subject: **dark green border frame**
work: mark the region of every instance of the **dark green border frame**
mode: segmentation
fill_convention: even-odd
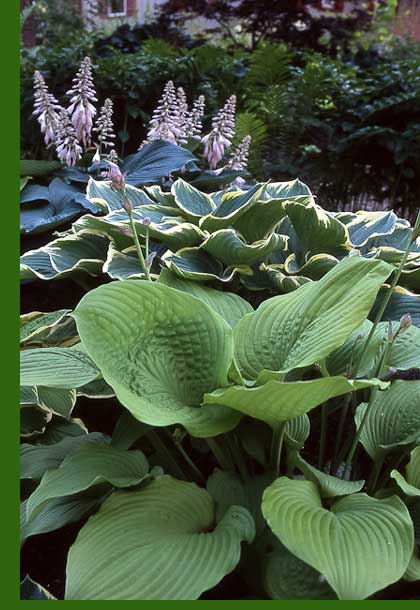
[[[20,42],[19,5],[17,1],[4,0],[1,5],[1,70],[2,92],[0,96],[2,105],[1,120],[1,146],[2,162],[0,252],[2,259],[2,289],[0,298],[3,314],[1,365],[3,386],[1,407],[3,428],[1,447],[2,454],[1,467],[3,490],[1,504],[2,508],[1,565],[2,599],[5,608],[9,610],[27,603],[19,599],[19,464],[17,447],[19,442],[18,400],[19,352],[18,330],[19,326],[19,277],[18,273],[19,241],[19,136],[19,46]],[[399,608],[401,600],[355,601],[312,601],[218,600],[199,602],[201,608],[223,610],[243,609],[249,610],[264,607],[298,610],[333,610],[345,607],[345,609],[377,606],[378,610],[385,604],[389,610],[393,607]],[[184,609],[194,602],[174,601],[143,601],[132,602],[137,607],[153,610],[159,607]],[[121,601],[96,602],[96,607],[121,609]],[[73,608],[92,608],[93,601],[71,601]]]

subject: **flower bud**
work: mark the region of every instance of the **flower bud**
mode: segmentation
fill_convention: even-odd
[[[100,152],[99,154],[99,149],[97,148],[95,153],[92,159],[92,164],[99,163],[100,163],[101,159]]]
[[[403,315],[400,320],[399,329],[400,332],[403,332],[409,329],[412,324],[412,320],[411,316],[408,312],[407,314]]]
[[[113,190],[123,192],[125,189],[125,182],[124,177],[119,168],[117,164],[108,161],[109,168],[105,175],[106,178],[111,181],[111,187]]]
[[[126,212],[130,214],[132,212],[133,208],[133,207],[131,203],[128,198],[124,195],[123,197],[122,206]]]
[[[150,217],[147,216],[142,219],[142,224],[145,226],[149,226],[151,223],[152,222]]]

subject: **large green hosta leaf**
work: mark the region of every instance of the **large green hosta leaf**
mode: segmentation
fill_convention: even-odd
[[[122,209],[123,205],[123,198],[122,193],[111,188],[111,182],[107,181],[97,181],[90,177],[87,187],[86,195],[89,201],[90,201],[108,212]],[[126,194],[132,206],[134,207],[153,204],[153,200],[143,191],[127,184],[126,189]]]
[[[226,265],[252,265],[268,256],[272,253],[278,250],[284,250],[287,246],[287,237],[274,233],[266,239],[249,244],[245,243],[237,233],[231,229],[224,229],[212,233],[204,242],[201,246],[202,249],[221,261]]]
[[[340,599],[363,599],[401,578],[407,569],[411,557],[414,540],[413,525],[407,509],[402,501],[394,496],[383,500],[379,500],[360,493],[343,498],[334,504],[330,510],[323,508],[316,485],[308,481],[291,480],[281,476],[264,492],[262,508],[264,516],[274,533],[291,552],[323,574]]]
[[[55,388],[72,389],[82,386],[96,378],[100,373],[90,358],[84,352],[65,348],[40,348],[21,351],[20,357],[20,375],[21,385],[26,386],[38,385]]]
[[[420,497],[420,447],[416,447],[411,453],[410,460],[405,469],[405,477],[400,474],[397,470],[393,470],[390,476],[395,479],[398,485],[407,496]]]
[[[349,380],[343,377],[328,377],[309,381],[284,382],[273,379],[267,381],[262,385],[250,388],[237,385],[218,389],[204,396],[204,403],[210,405],[224,405],[245,414],[265,422],[274,428],[279,424],[304,414],[329,399],[359,389],[371,386],[376,386],[382,384],[377,380]],[[261,381],[265,381],[263,371],[260,377]]]
[[[371,404],[363,403],[357,408],[355,416],[356,427],[359,427],[367,411],[365,422],[360,437],[360,441],[373,460],[378,461],[387,453],[417,442],[420,438],[420,381],[406,381],[396,380],[386,391],[377,393]]]
[[[337,599],[333,591],[325,581],[323,576],[309,565],[299,559],[284,546],[273,536],[274,539],[273,544],[274,548],[263,563],[263,581],[264,587],[271,599],[296,600]]]
[[[330,498],[350,495],[359,492],[363,487],[365,482],[364,480],[354,481],[348,481],[328,474],[314,467],[307,462],[297,453],[294,457],[294,463],[297,467],[304,475],[307,480],[311,481],[317,485],[320,494],[322,498]]]
[[[233,341],[231,328],[213,309],[193,296],[161,284],[134,280],[123,281],[104,285],[85,295],[74,312],[80,337],[88,353],[99,367],[105,380],[114,390],[121,403],[139,420],[152,425],[163,426],[177,423],[182,424],[194,435],[211,436],[233,428],[241,417],[232,410],[219,406],[200,408],[203,394],[227,383],[227,374],[233,359]]]
[[[254,536],[254,525],[251,515],[243,507],[231,507],[218,525],[214,528],[215,515],[213,501],[208,493],[194,484],[179,481],[168,476],[162,476],[140,491],[125,492],[121,491],[115,492],[81,530],[68,555],[65,599],[69,600],[82,599],[157,600],[196,599],[205,591],[215,586],[223,577],[234,569],[239,562],[242,541],[251,542]]]
[[[326,357],[343,343],[353,330],[361,324],[367,315],[382,283],[392,271],[392,267],[380,261],[367,260],[357,257],[350,257],[343,260],[318,282],[311,282],[288,294],[271,298],[266,301],[253,313],[246,316],[235,328],[235,349],[239,365],[245,376],[252,379],[256,377],[261,370],[268,369],[285,373],[295,368],[310,365]]]
[[[248,313],[253,311],[252,306],[238,295],[227,291],[220,291],[202,284],[195,282],[181,279],[166,269],[162,269],[159,278],[159,282],[181,291],[192,295],[207,304],[233,328]]]

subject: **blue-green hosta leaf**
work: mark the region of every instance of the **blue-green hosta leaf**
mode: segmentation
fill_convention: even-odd
[[[264,422],[275,428],[281,423],[304,414],[327,400],[340,395],[370,386],[382,386],[378,380],[349,380],[343,377],[329,377],[306,381],[284,382],[271,379],[256,387],[234,386],[218,389],[204,396],[204,405],[223,405]]]
[[[89,398],[96,399],[111,398],[115,396],[113,389],[107,384],[103,378],[98,378],[87,384],[82,386],[77,389],[77,395],[85,396]]]
[[[140,264],[135,246],[132,246],[120,252],[112,241],[109,246],[108,255],[103,267],[103,272],[108,274],[113,279],[141,278],[146,276]]]
[[[54,326],[60,322],[70,311],[68,308],[46,313],[36,311],[26,314],[20,316],[20,343],[24,344],[38,340]]]
[[[87,187],[86,197],[90,201],[107,212],[111,212],[115,210],[120,210],[123,206],[123,197],[121,192],[112,189],[110,181],[103,180],[99,181],[90,178]],[[143,191],[127,184],[126,189],[126,194],[132,206],[134,207],[153,204],[153,200]]]
[[[159,283],[134,280],[123,281],[101,286],[85,295],[74,312],[80,337],[88,353],[99,367],[105,380],[114,390],[121,403],[139,420],[152,425],[163,426],[177,423],[182,424],[194,435],[211,436],[235,427],[240,416],[232,410],[218,406],[200,408],[203,394],[219,386],[227,385],[227,374],[233,360],[233,341],[231,328],[212,308],[195,297]]]
[[[43,434],[47,425],[52,419],[52,413],[43,407],[35,404],[22,404],[20,408],[20,436],[24,438],[29,438],[39,434]]]
[[[142,490],[129,492],[117,491],[106,500],[96,515],[92,517],[80,532],[68,555],[65,599],[80,599],[159,600],[198,599],[203,592],[215,586],[225,575],[233,570],[239,562],[242,541],[251,542],[254,536],[254,526],[252,518],[246,509],[239,507],[230,508],[220,523],[211,531],[214,526],[214,504],[208,492],[191,483],[181,482],[166,475],[155,480]]]
[[[254,476],[246,481],[242,481],[238,474],[234,472],[220,470],[216,469],[207,481],[206,487],[216,504],[216,519],[219,523],[231,506],[243,506],[249,511],[255,522],[257,534],[262,532],[265,527],[265,522],[261,510],[261,503],[262,495],[266,487],[273,481],[273,475],[269,472]]]
[[[56,598],[49,593],[46,589],[34,581],[27,575],[26,575],[24,579],[20,585],[20,600],[55,600]]]
[[[323,507],[316,485],[308,481],[292,480],[281,476],[264,493],[262,507],[264,516],[274,533],[291,552],[320,572],[335,591],[340,599],[363,599],[401,578],[407,569],[412,554],[414,535],[411,518],[403,502],[396,496],[379,500],[360,493],[345,497],[336,502],[329,511]]]
[[[28,499],[21,503],[20,518],[20,538],[22,545],[28,537],[54,531],[71,523],[79,521],[88,514],[95,511],[103,501],[106,496],[106,492],[98,487],[93,490],[89,490],[80,493],[74,496],[62,497],[54,499],[45,503],[35,515],[28,522],[27,515],[27,507]]]
[[[96,378],[100,372],[92,361],[85,353],[67,348],[40,348],[38,349],[31,349],[22,351],[20,355],[20,371],[21,385],[25,386],[40,385],[54,388],[73,389],[82,386]]]
[[[145,192],[152,198],[154,202],[158,203],[164,206],[172,207],[177,209],[177,204],[176,206],[175,198],[171,192],[167,192],[162,190],[162,188],[158,185],[152,185],[144,187]]]
[[[223,229],[213,233],[202,243],[201,248],[228,266],[237,265],[252,265],[260,261],[274,252],[279,250],[283,250],[287,248],[287,237],[274,233],[264,240],[257,241],[251,244],[246,244],[234,229]]]
[[[252,208],[261,198],[267,184],[258,184],[247,191],[229,192],[224,195],[220,204],[215,211],[201,219],[199,225],[201,229],[211,232],[233,226],[236,221],[248,210]]]
[[[174,197],[175,201],[177,205],[187,218],[197,222],[202,217],[212,213],[217,208],[209,194],[203,193],[190,184],[180,178],[175,181],[171,188],[171,193]]]
[[[232,266],[225,269],[221,262],[211,256],[206,252],[199,248],[184,248],[174,255],[166,257],[165,260],[170,270],[182,279],[197,281],[208,281],[217,280],[223,282],[230,282],[237,273],[252,274],[251,269],[247,266]]]
[[[271,599],[297,600],[332,599],[337,599],[333,591],[325,581],[324,577],[309,565],[299,559],[284,546],[275,537],[274,542],[274,549],[268,556],[264,562],[263,567],[263,582],[264,588]]]
[[[69,418],[74,407],[75,406],[77,394],[75,389],[71,389],[41,386],[37,386],[36,388],[38,400],[37,404],[44,407],[53,413],[67,419]]]
[[[267,265],[263,263],[257,269],[253,269],[254,272],[252,276],[244,276],[240,279],[246,287],[251,290],[262,290],[269,289],[277,293],[286,294],[294,291],[301,286],[310,282],[311,280],[303,276],[290,276],[285,274],[283,265]]]
[[[378,392],[370,405],[363,403],[357,408],[355,415],[355,423],[358,428],[367,410],[366,419],[360,437],[360,441],[372,460],[377,461],[389,452],[415,444],[420,438],[420,381],[406,381],[396,380],[385,392]]]
[[[350,495],[361,491],[365,483],[365,480],[353,481],[348,481],[325,473],[314,467],[307,462],[297,453],[294,458],[294,463],[300,471],[304,474],[306,479],[316,484],[322,498],[330,498]]]
[[[192,153],[187,149],[168,142],[160,141],[155,141],[150,144],[145,145],[141,150],[125,159],[121,167],[121,171],[126,175],[125,179],[127,184],[137,186],[149,183],[155,183],[174,172],[181,170],[182,168],[196,159]]]
[[[101,433],[93,432],[93,433],[72,437],[73,436],[66,437],[57,443],[47,445],[21,444],[20,449],[20,479],[30,478],[36,480],[40,480],[46,471],[58,468],[66,457],[79,449],[84,444],[92,443],[103,444],[107,441],[107,437]]]
[[[286,212],[291,221],[298,236],[302,250],[306,253],[311,252],[318,253],[327,250],[342,249],[343,253],[350,249],[348,235],[347,227],[336,218],[323,209],[315,203],[310,203],[306,205],[296,202],[291,202],[286,204]]]
[[[57,161],[50,161],[30,159],[20,159],[20,176],[33,176],[38,177],[47,175],[61,168],[62,166],[61,162]]]
[[[39,485],[29,498],[27,504],[27,519],[29,524],[32,517],[38,513],[47,502],[60,498],[71,496],[100,484],[106,483],[118,488],[132,487],[138,484],[147,476],[149,468],[147,460],[141,451],[122,451],[108,444],[90,443],[84,443],[75,451],[70,453],[56,469],[47,471],[43,476]]]
[[[416,292],[420,292],[420,267],[419,266],[409,269],[404,269],[401,274],[399,282],[400,285],[412,291]]]
[[[69,235],[63,238],[59,238],[38,249],[26,252],[21,258],[21,279],[38,278],[44,280],[56,279],[80,272],[84,272],[93,275],[98,275],[106,258],[109,243],[109,239],[105,236],[85,232],[78,235]]]
[[[261,370],[268,369],[285,373],[293,369],[310,365],[326,357],[343,343],[347,338],[365,319],[380,287],[392,270],[390,266],[380,261],[366,260],[359,257],[350,257],[343,260],[318,282],[311,282],[288,294],[267,299],[254,313],[245,316],[235,329],[235,350],[240,369],[247,378],[255,378]]]
[[[402,490],[407,496],[420,497],[420,447],[415,447],[411,453],[410,460],[405,469],[405,477],[396,470],[393,470],[390,475],[397,483]]]
[[[50,183],[48,187],[41,187],[38,185],[29,185],[22,191],[21,198],[22,207],[20,214],[20,228],[22,233],[27,234],[37,233],[50,230],[71,219],[85,210],[96,211],[98,208],[90,203],[80,190],[58,178],[54,178]],[[35,200],[44,200],[44,204],[37,201],[36,205],[29,203]]]
[[[358,211],[356,215],[355,219],[347,225],[347,227],[352,245],[359,248],[363,246],[367,246],[374,239],[382,236],[392,234],[395,230],[398,219],[394,212],[390,211],[386,212],[378,212]]]
[[[159,282],[176,289],[194,296],[208,305],[219,315],[233,328],[248,313],[253,311],[252,306],[246,301],[236,294],[225,291],[220,291],[202,284],[195,282],[181,279],[173,273],[166,269],[162,269],[159,278]]]

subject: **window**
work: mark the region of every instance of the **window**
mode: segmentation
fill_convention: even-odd
[[[127,0],[109,0],[108,3],[108,16],[112,17],[121,16],[126,16],[127,14]]]

